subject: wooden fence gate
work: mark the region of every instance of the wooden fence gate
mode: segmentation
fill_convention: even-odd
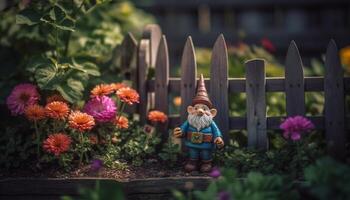
[[[339,59],[337,46],[332,39],[329,44],[326,52],[325,77],[304,77],[302,61],[296,43],[292,40],[288,50],[285,63],[285,77],[271,78],[265,78],[265,61],[261,59],[253,59],[246,62],[246,78],[228,78],[228,59],[226,43],[223,35],[219,35],[214,45],[212,52],[210,78],[204,79],[211,99],[219,114],[214,119],[223,133],[224,139],[228,140],[228,132],[232,129],[247,129],[248,135],[248,147],[267,149],[268,143],[267,130],[278,130],[281,122],[286,116],[266,117],[266,92],[284,92],[286,96],[286,108],[287,116],[305,115],[305,92],[324,92],[325,102],[323,116],[312,116],[308,117],[314,124],[316,129],[324,130],[328,146],[329,153],[335,157],[341,159],[345,158],[345,147],[350,127],[350,119],[345,112],[345,95],[350,93],[350,77],[345,77]],[[140,103],[137,109],[141,123],[146,123],[146,115],[149,109],[156,109],[168,114],[169,108],[169,94],[173,92],[180,93],[182,101],[180,115],[169,116],[168,123],[159,128],[165,132],[170,128],[177,126],[187,118],[186,107],[190,105],[195,92],[198,77],[194,47],[191,37],[188,37],[183,50],[181,65],[181,78],[169,77],[169,57],[166,37],[162,35],[160,28],[156,25],[147,25],[144,30],[142,39],[138,42],[129,33],[125,39],[121,48],[123,53],[121,60],[123,72],[129,75],[134,82],[140,94]],[[246,102],[247,108],[246,116],[238,117],[229,117],[229,104],[228,97],[229,93],[246,93],[247,98]],[[148,80],[148,73],[152,67],[155,72],[154,78]],[[129,62],[132,56],[136,62]],[[162,134],[167,138],[167,134]]]

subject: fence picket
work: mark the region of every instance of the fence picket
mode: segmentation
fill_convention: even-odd
[[[169,74],[169,60],[167,42],[165,36],[162,36],[162,38],[158,48],[158,52],[156,60],[155,69],[156,69],[155,74],[155,109],[163,112],[167,114],[168,114],[168,96]],[[162,124],[158,127],[160,131],[164,133],[167,132],[167,123]],[[168,134],[162,134],[162,139],[163,141],[167,138]]]
[[[147,39],[142,39],[139,44],[138,48],[137,71],[138,69],[137,78],[137,88],[139,93],[140,99],[140,103],[138,106],[138,110],[140,122],[141,124],[145,124],[146,122],[146,115],[148,108],[148,94],[146,85],[146,81],[149,64],[149,40]]]
[[[328,146],[329,153],[334,157],[340,159],[344,159],[346,150],[345,149],[346,140],[345,129],[345,122],[344,89],[343,77],[344,73],[339,60],[338,52],[337,47],[333,39],[329,44],[327,49],[325,65],[326,69],[325,73],[324,82],[325,106],[324,105],[325,113],[325,127],[326,135]]]
[[[136,40],[132,34],[133,33],[128,33],[124,39],[121,45],[120,55],[120,59],[121,73],[124,75],[125,79],[130,80],[131,83],[134,84],[133,87],[136,87],[137,80],[136,71],[136,60],[137,48],[137,44]]]
[[[266,117],[266,104],[265,87],[266,83],[265,76],[265,64],[264,60],[259,59],[255,59],[246,62],[246,82],[247,104],[247,120],[248,142],[248,147],[251,147],[261,149],[268,149],[268,143],[266,129],[267,122]]]
[[[162,32],[158,24],[149,24],[145,26],[143,30],[142,37],[144,39],[149,39],[150,43],[150,55],[149,53],[150,59],[150,65],[153,69],[154,67],[156,62],[156,58],[160,41],[162,36]]]
[[[214,118],[223,134],[224,139],[227,143],[228,139],[229,127],[229,117],[228,94],[228,60],[226,43],[223,35],[221,34],[217,39],[214,45],[212,53],[212,57],[210,75],[210,97],[212,102],[214,106],[218,111],[218,115]]]
[[[191,37],[188,37],[183,51],[181,63],[181,109],[180,111],[181,121],[185,121],[187,118],[187,106],[191,105],[192,101],[192,97],[193,98],[195,94],[196,86],[197,80],[196,82],[197,74],[197,69],[195,53],[193,44],[192,39]]]
[[[286,102],[286,106],[287,116],[305,115],[305,94],[304,83],[303,66],[302,62],[296,43],[292,41],[289,46],[286,59],[285,72],[285,82]]]

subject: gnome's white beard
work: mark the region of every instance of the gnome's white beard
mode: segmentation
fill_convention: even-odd
[[[212,124],[213,119],[212,115],[207,115],[205,114],[201,116],[199,116],[195,114],[189,114],[188,117],[188,121],[191,126],[195,127],[198,131],[206,127],[210,126],[211,122]]]

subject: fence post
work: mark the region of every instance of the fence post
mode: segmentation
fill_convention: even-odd
[[[305,98],[304,83],[303,66],[302,61],[296,44],[293,40],[289,46],[286,59],[285,72],[285,81],[286,103],[286,108],[287,116],[305,115]]]
[[[121,72],[127,80],[130,80],[133,85],[133,87],[137,87],[136,83],[137,83],[136,62],[137,47],[137,43],[133,35],[129,32],[126,36],[121,44],[120,49],[120,60]]]
[[[183,51],[181,63],[181,108],[180,112],[181,120],[182,122],[186,120],[187,120],[187,106],[191,105],[192,101],[193,96],[194,98],[196,88],[197,70],[196,60],[194,48],[193,44],[192,39],[191,37],[188,37]]]
[[[150,54],[149,52],[150,60],[150,65],[152,68],[154,67],[156,62],[156,58],[160,41],[162,36],[162,32],[158,24],[149,24],[145,26],[143,30],[142,37],[144,39],[149,39],[150,43]]]
[[[169,74],[169,60],[167,42],[165,37],[163,34],[161,41],[159,45],[158,52],[156,60],[155,69],[155,109],[156,109],[165,113],[168,114],[168,96]],[[158,127],[160,132],[162,132],[162,141],[166,141],[166,140],[168,136],[167,132],[168,128],[168,122],[164,123]]]
[[[138,111],[140,122],[142,125],[146,123],[146,116],[148,108],[148,99],[147,84],[146,86],[147,80],[147,74],[150,60],[149,59],[149,40],[147,39],[141,39],[141,40],[138,47],[137,64],[137,87],[140,97],[140,103],[138,106]]]
[[[324,86],[325,102],[325,125],[326,137],[328,146],[328,150],[331,156],[341,160],[345,158],[345,146],[346,142],[345,127],[345,115],[344,88],[343,77],[344,73],[340,63],[339,58],[337,47],[334,41],[335,40],[331,40],[328,46],[326,55],[325,68]]]
[[[211,65],[210,76],[210,89],[209,93],[214,106],[218,111],[218,115],[214,118],[218,125],[218,126],[222,132],[225,141],[228,142],[229,124],[229,117],[228,94],[228,62],[227,49],[224,37],[222,34],[217,38],[213,48]]]
[[[259,59],[256,59],[245,62],[246,70],[246,90],[247,98],[246,102],[247,112],[247,120],[248,142],[248,147],[253,147],[264,150],[268,149],[268,142],[266,130],[267,121],[266,118],[266,102],[265,87],[266,83],[265,74],[265,64],[264,60]]]

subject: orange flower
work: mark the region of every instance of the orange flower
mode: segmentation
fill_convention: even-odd
[[[56,156],[59,156],[60,154],[65,152],[69,150],[71,142],[72,142],[71,138],[67,135],[63,133],[58,133],[50,135],[49,136],[43,143],[43,148],[46,152],[51,153],[52,153]]]
[[[54,101],[50,103],[49,103],[45,106],[45,110],[46,114],[49,118],[60,120],[61,120],[65,119],[68,115],[69,111],[69,108],[67,104],[63,102],[58,101]]]
[[[128,124],[128,119],[126,117],[122,116],[119,117],[117,116],[114,122],[114,123],[118,128],[123,129],[127,129],[129,125]]]
[[[71,113],[68,118],[69,119],[68,123],[70,128],[75,129],[81,132],[85,131],[90,130],[94,127],[95,123],[94,118],[90,115],[86,113],[83,113],[79,111],[75,111]]]
[[[181,98],[182,97],[178,96],[174,98],[173,101],[174,105],[176,106],[180,106],[182,101],[181,102]]]
[[[36,121],[44,119],[46,117],[45,112],[45,111],[44,107],[34,104],[36,105],[30,105],[26,108],[25,113],[26,118],[31,121]]]
[[[339,53],[340,54],[341,62],[346,68],[347,71],[350,72],[350,46],[345,46],[347,47],[342,48]]]
[[[98,139],[96,135],[90,135],[89,138],[90,143],[93,144],[97,144],[98,143]]]
[[[156,123],[154,122],[159,122],[163,123],[167,121],[167,117],[168,118],[166,114],[160,111],[154,110],[155,111],[150,111],[148,115],[148,118],[150,121]]]
[[[135,103],[139,103],[139,95],[136,90],[132,89],[128,87],[124,87],[126,88],[121,88],[116,92],[118,96],[121,100],[121,101],[126,103],[130,105],[134,104]]]
[[[58,101],[66,103],[68,102],[61,96],[63,95],[58,94],[54,94],[46,98],[46,102],[47,104],[55,101]]]
[[[123,83],[113,83],[109,85],[113,88],[114,91],[118,91],[119,89],[127,87],[128,86]]]
[[[91,97],[104,96],[108,95],[112,93],[113,93],[114,89],[113,88],[110,84],[102,84],[95,86],[91,91],[91,95],[90,95]]]

